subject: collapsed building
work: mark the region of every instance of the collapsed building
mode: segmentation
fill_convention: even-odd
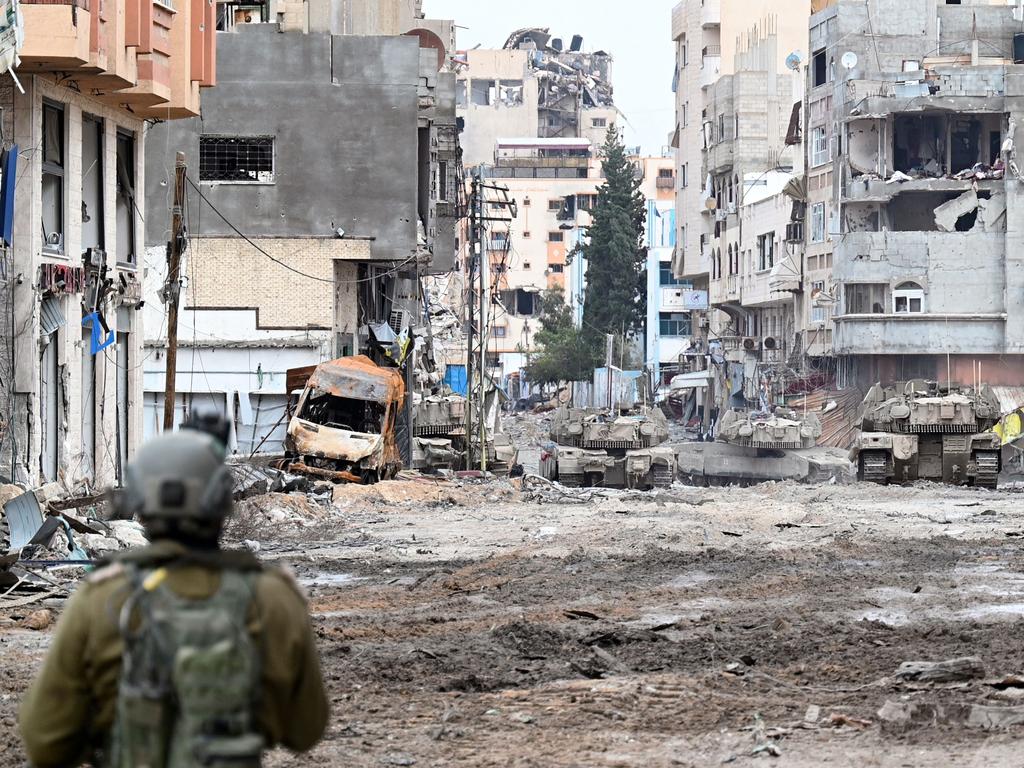
[[[456,86],[457,113],[466,121],[462,142],[466,167],[493,162],[496,140],[502,137],[523,138],[527,137],[556,139],[587,138],[599,145],[609,127],[616,122],[612,83],[612,58],[606,51],[584,52],[583,38],[575,34],[567,46],[561,38],[553,38],[547,28],[528,28],[513,32],[501,50],[474,49],[459,54],[461,68]]]

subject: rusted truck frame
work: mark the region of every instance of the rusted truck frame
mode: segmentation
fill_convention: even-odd
[[[284,463],[289,471],[323,478],[337,482],[370,483],[394,477],[403,466],[396,434],[396,421],[404,400],[405,391],[403,378],[397,370],[378,366],[365,356],[354,356],[326,362],[314,367],[288,370],[287,383],[289,393],[304,388],[292,414],[285,443],[287,457]]]

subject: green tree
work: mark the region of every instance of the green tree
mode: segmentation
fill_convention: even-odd
[[[627,155],[622,138],[616,126],[609,129],[601,151],[604,182],[598,189],[598,198],[589,232],[589,242],[580,249],[587,264],[587,284],[584,305],[584,331],[592,347],[604,348],[603,333],[617,335],[620,346],[628,336],[642,330],[646,316],[646,255],[642,246],[646,220],[646,205],[634,164]]]
[[[527,371],[531,381],[544,384],[572,381],[589,380],[596,365],[598,356],[592,343],[576,325],[561,288],[550,288],[542,296],[540,327],[533,337],[538,349],[532,356]]]

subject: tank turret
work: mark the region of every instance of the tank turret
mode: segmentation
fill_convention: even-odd
[[[733,410],[724,413],[718,425],[717,435],[720,441],[754,448],[782,450],[808,448],[814,447],[822,432],[821,422],[815,413],[800,414],[790,409],[778,408],[772,413],[741,412]]]

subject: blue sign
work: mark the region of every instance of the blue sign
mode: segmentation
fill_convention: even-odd
[[[91,354],[95,355],[115,342],[115,333],[112,331],[108,331],[108,337],[104,340],[102,334],[102,326],[97,312],[93,312],[82,319],[82,326],[91,326]]]

